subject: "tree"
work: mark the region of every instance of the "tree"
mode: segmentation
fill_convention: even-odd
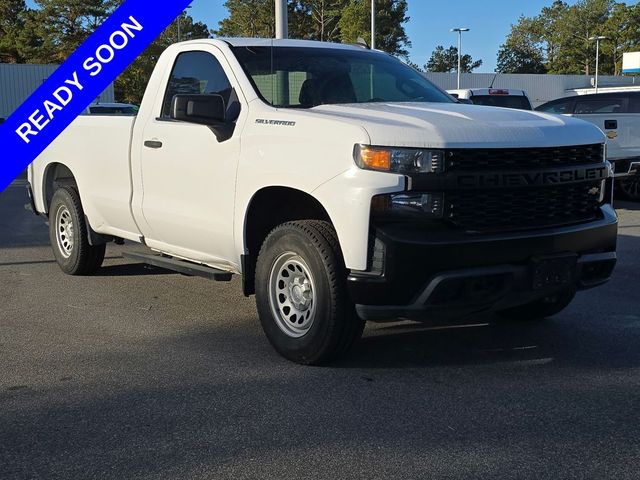
[[[616,75],[620,75],[622,70],[622,56],[624,52],[638,51],[640,48],[640,4],[629,6],[623,3],[614,5],[611,15],[603,27],[602,33],[608,39],[601,43],[601,49],[605,67],[610,69],[609,73]]]
[[[452,46],[446,49],[441,45],[436,47],[429,60],[423,68],[428,72],[448,72],[446,73],[456,72],[458,67],[458,51],[457,47]],[[461,72],[465,73],[469,73],[478,68],[482,65],[483,61],[481,60],[474,61],[470,55],[464,54],[461,58]]]
[[[355,43],[360,36],[370,43],[370,0],[290,0],[288,4],[289,24],[289,37],[293,38],[350,43]],[[275,33],[274,29],[275,17],[273,0],[226,0],[225,5],[229,13],[227,17],[220,22],[218,29],[212,30],[213,34],[219,36],[239,36],[273,38]],[[407,47],[411,46],[403,25],[410,19],[406,16],[407,8],[407,0],[376,0],[377,26],[376,44],[377,48],[398,56],[406,58],[408,54]]]
[[[411,45],[403,25],[409,21],[407,14],[408,5],[406,0],[376,0],[376,48],[402,58],[409,58],[407,49]],[[371,39],[370,19],[371,15],[371,3],[367,0],[350,0],[343,10],[338,25],[341,31],[341,39],[343,43],[355,43],[359,37],[370,43]]]
[[[546,68],[539,50],[532,49],[525,45],[524,46],[516,44],[514,45],[508,43],[501,46],[498,56],[496,72],[510,74],[542,74],[546,73]]]
[[[219,22],[219,27],[210,31],[213,35],[221,37],[248,37],[271,38],[275,37],[275,5],[273,0],[227,0],[224,5],[228,11],[228,17]],[[293,38],[311,38],[312,23],[310,17],[310,7],[302,2],[294,0],[288,2],[289,36]]]
[[[219,28],[211,31],[217,36],[240,37],[257,37],[272,38],[275,34],[275,13],[273,0],[227,0],[224,5],[229,13],[228,17],[219,22]]]
[[[32,27],[36,36],[40,38],[40,45],[31,61],[38,63],[61,63],[73,53],[84,41],[112,12],[121,1],[115,0],[36,0],[39,9],[36,10],[32,19]]]
[[[20,63],[24,60],[18,46],[19,44],[17,40],[25,26],[26,16],[28,11],[24,0],[4,0],[0,5],[0,62]]]
[[[14,19],[12,23],[17,25],[11,39],[16,47],[18,61],[27,61],[31,63],[62,63],[117,8],[124,0],[37,0],[38,10],[27,10],[23,0],[4,0],[0,5],[0,52],[4,52],[3,41],[7,34],[9,19]],[[174,21],[135,61],[115,82],[116,98],[121,102],[140,103],[148,81],[158,58],[167,47],[178,40],[178,21]],[[190,16],[184,14],[181,18],[181,38],[185,40],[209,37],[209,28],[201,22],[194,22]]]
[[[546,68],[544,64],[544,53],[541,47],[536,40],[536,37],[532,34],[533,28],[530,20],[521,18],[518,25],[512,25],[512,30],[505,43],[501,46],[498,54],[497,69],[497,73],[520,73],[537,74],[546,73]]]
[[[603,26],[609,17],[615,2],[611,0],[581,0],[566,10],[561,22],[557,26],[557,34],[562,42],[558,57],[554,61],[554,72],[559,73],[579,73],[580,71],[586,75],[590,74],[595,66],[595,59],[596,49],[595,42],[591,42],[589,38],[601,34]],[[602,72],[609,71],[608,65],[603,64]]]
[[[538,16],[532,17],[521,17],[511,31],[499,53],[498,66],[499,71],[538,71],[541,61],[549,73],[560,74],[592,74],[595,64],[596,44],[588,38],[601,35],[608,37],[601,44],[600,73],[616,74],[620,72],[622,52],[637,49],[640,45],[640,8],[637,4],[631,6],[611,0],[580,0],[571,6],[560,0],[555,0],[551,6],[543,8]]]
[[[322,41],[338,42],[341,38],[341,30],[339,25],[343,10],[348,4],[348,0],[302,0],[298,2],[299,7],[296,11],[298,12],[298,21],[302,21],[308,24],[308,28],[302,27],[300,37]],[[304,35],[305,30],[310,34]]]

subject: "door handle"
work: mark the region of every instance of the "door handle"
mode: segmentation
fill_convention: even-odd
[[[144,142],[144,146],[148,148],[157,149],[162,148],[163,144],[161,141],[149,140],[148,140]]]
[[[616,129],[618,128],[618,124],[617,120],[605,120],[604,125],[605,129],[608,130]]]

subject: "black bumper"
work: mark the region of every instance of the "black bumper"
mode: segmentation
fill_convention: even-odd
[[[382,275],[373,276],[364,272],[351,272],[348,281],[350,294],[361,316],[369,320],[401,318],[420,319],[434,314],[453,315],[523,304],[549,294],[554,288],[534,288],[532,259],[564,254],[575,256],[576,260],[571,275],[571,288],[584,289],[604,283],[609,279],[616,261],[617,217],[612,207],[607,205],[602,208],[602,218],[591,223],[542,230],[496,235],[469,236],[449,231],[433,231],[413,225],[387,225],[376,228],[375,235],[384,245],[384,269]]]

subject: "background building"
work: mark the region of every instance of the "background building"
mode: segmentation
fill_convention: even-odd
[[[16,109],[56,70],[58,66],[54,65],[12,64],[0,64],[0,118],[6,118]],[[99,101],[106,102],[114,102],[114,89],[112,84],[99,96]]]
[[[461,79],[461,88],[486,88],[490,87],[502,89],[521,89],[526,91],[534,107],[555,99],[576,94],[592,93],[593,77],[584,75],[516,74],[464,73]],[[599,88],[601,92],[608,87],[631,87],[636,86],[640,90],[640,80],[633,76],[599,76]],[[442,89],[449,90],[457,88],[457,73],[426,73],[427,78]]]

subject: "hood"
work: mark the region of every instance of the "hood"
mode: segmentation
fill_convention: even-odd
[[[452,103],[370,103],[366,104],[327,105],[312,108],[311,112],[362,126],[369,133],[371,145],[434,148],[512,148],[565,146],[604,143],[605,137],[601,130],[589,123],[573,118],[537,112]]]

